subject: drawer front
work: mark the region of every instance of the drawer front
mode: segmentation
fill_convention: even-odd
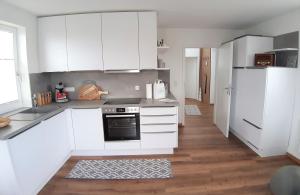
[[[159,149],[166,148],[173,148],[178,147],[178,136],[177,132],[161,133],[148,133],[145,132],[141,133],[141,148],[146,149],[156,149],[161,148]]]
[[[105,149],[108,150],[119,150],[136,149],[140,149],[140,144],[141,144],[139,140],[138,141],[132,140],[128,141],[111,141],[105,142]]]
[[[244,134],[245,138],[250,144],[258,149],[260,149],[260,142],[262,133],[262,129],[260,129],[250,123],[246,121],[243,121]]]
[[[148,108],[141,108],[140,110],[140,114],[141,116],[154,115],[177,115],[177,107],[152,107]]]
[[[151,124],[152,125],[141,125],[141,132],[177,132],[178,130],[178,125],[176,124],[159,124],[155,125]]]
[[[177,115],[167,115],[163,116],[142,116],[140,119],[140,124],[177,124]]]

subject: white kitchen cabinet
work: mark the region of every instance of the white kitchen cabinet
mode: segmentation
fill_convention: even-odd
[[[175,107],[143,107],[140,109],[141,133],[141,149],[155,149],[170,148],[174,148],[178,147],[178,107],[174,106]]]
[[[22,133],[8,140],[8,145],[15,174],[18,181],[18,184],[23,194],[27,195],[36,194],[51,178],[64,163],[70,155],[70,150],[69,139],[65,120],[66,120],[64,112],[46,120]]]
[[[74,133],[75,147],[76,150],[103,150],[104,148],[104,134],[103,130],[102,113],[101,109],[72,109],[72,120]]]
[[[39,54],[40,68],[42,72],[53,72],[68,71],[67,58],[67,44],[66,25],[65,27],[66,21],[66,16],[53,16],[47,17],[38,18],[38,32],[39,50]]]
[[[269,51],[273,49],[273,39],[272,37],[252,36],[245,36],[234,40],[233,45],[233,67],[245,67],[254,66],[255,61],[255,53],[263,53]]]
[[[112,13],[102,13],[102,30],[103,52],[103,56],[104,70],[137,70],[140,68],[139,64],[139,60],[138,23],[138,12],[116,12]]]
[[[156,69],[157,67],[157,16],[156,12],[140,12],[138,13],[139,19],[139,43],[140,65],[140,69]]]
[[[261,156],[281,155],[286,153],[289,140],[293,111],[295,90],[295,69],[272,67],[264,69],[233,69],[233,87],[230,122],[230,129],[235,134],[250,147]]]
[[[102,51],[102,44],[101,35],[102,31],[101,18],[101,14],[97,13],[92,14],[85,14],[67,15],[66,18],[67,42],[68,59],[68,63],[69,71],[94,70],[103,70]]]

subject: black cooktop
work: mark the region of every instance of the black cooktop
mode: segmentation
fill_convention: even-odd
[[[107,105],[121,105],[125,104],[123,105],[130,104],[139,104],[141,102],[141,98],[114,98],[112,99],[107,99],[104,104]]]

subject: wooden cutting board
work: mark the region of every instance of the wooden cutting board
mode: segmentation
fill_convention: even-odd
[[[98,86],[94,84],[90,83],[91,84],[83,84],[79,89],[79,100],[98,100],[102,97],[101,96],[103,93],[102,89]]]

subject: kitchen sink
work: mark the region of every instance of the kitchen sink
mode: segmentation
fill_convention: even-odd
[[[37,108],[30,108],[20,112],[18,113],[31,114],[42,114],[46,113],[45,114],[53,111],[59,108],[55,107],[39,107]]]
[[[58,109],[60,107],[54,106],[44,106],[46,107],[30,108],[29,108],[13,115],[12,115],[8,117],[12,120],[21,121],[32,121],[37,119],[49,113]]]

